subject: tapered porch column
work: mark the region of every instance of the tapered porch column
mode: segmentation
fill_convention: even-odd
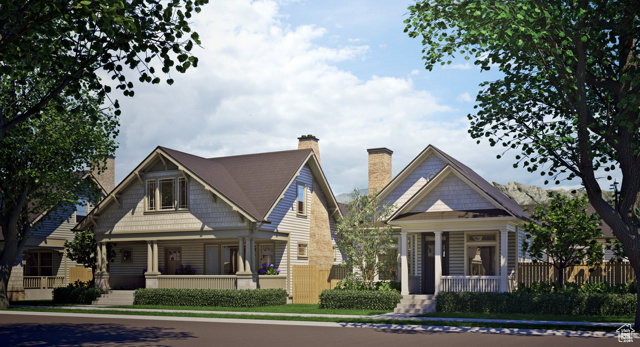
[[[145,284],[146,288],[159,288],[158,278],[159,274],[158,257],[158,246],[157,239],[153,241],[147,241],[147,271],[145,274]]]
[[[107,260],[106,242],[98,242],[96,253],[97,263],[97,272],[95,275],[95,286],[104,290],[104,291],[108,291],[110,289],[109,282],[109,275],[107,271]]]
[[[153,250],[152,241],[147,241],[147,272],[153,272]]]
[[[97,272],[101,272],[102,270],[102,250],[101,243],[100,241],[97,245],[96,252],[96,263],[97,261],[96,268]]]
[[[434,295],[436,295],[439,293],[441,285],[442,269],[441,261],[442,257],[442,231],[434,231],[435,239],[435,248],[434,263],[435,269],[434,273],[435,277]]]
[[[247,260],[245,264],[245,270],[248,272],[255,273],[254,269],[255,265],[255,239],[253,238],[248,238],[247,241]]]
[[[152,241],[152,272],[155,273],[159,273],[159,269],[158,260],[159,256],[158,255],[158,242],[159,241],[156,240]]]
[[[400,244],[401,248],[400,247],[401,253],[401,295],[409,295],[409,273],[407,257],[407,232],[401,232]]]
[[[508,249],[508,232],[506,229],[502,229],[500,235],[500,288],[500,292],[506,292],[508,287],[507,288],[507,283],[508,279],[507,275],[508,267],[507,269]]]
[[[238,254],[238,258],[237,262],[238,266],[237,273],[244,273],[245,271],[244,266],[245,258],[245,254],[244,239],[246,238],[241,237],[239,239],[238,237],[239,243]]]
[[[102,242],[100,243],[101,251],[100,253],[101,257],[101,267],[100,271],[106,274],[107,270],[108,256],[106,246],[106,242]]]

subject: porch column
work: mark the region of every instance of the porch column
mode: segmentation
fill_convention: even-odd
[[[106,242],[101,242],[101,272],[107,273],[108,256],[106,246]]]
[[[401,252],[401,295],[409,295],[409,276],[407,256],[407,232],[402,231],[400,240]]]
[[[103,291],[107,291],[110,289],[109,282],[109,275],[107,271],[107,265],[108,257],[106,249],[106,242],[98,242],[97,247],[96,253],[97,263],[97,272],[95,275],[95,286],[102,289]]]
[[[255,260],[256,256],[255,249],[255,239],[253,238],[248,238],[248,254],[247,258],[248,266],[245,267],[248,272],[255,273]]]
[[[441,286],[442,266],[441,262],[442,256],[442,240],[441,242],[442,231],[434,231],[435,239],[435,248],[434,263],[435,269],[434,273],[435,277],[434,295],[437,295],[439,293]]]
[[[508,279],[507,274],[508,244],[508,232],[506,229],[502,229],[500,235],[500,289],[499,287],[500,292],[506,292],[508,287],[507,286],[507,281]]]
[[[237,264],[238,266],[237,273],[243,273],[245,272],[244,265],[245,252],[244,251],[244,238],[240,237],[239,239],[238,237],[239,243],[238,255]]]
[[[153,272],[153,254],[152,241],[147,241],[147,272]]]
[[[158,242],[159,241],[155,240],[153,241],[152,242],[152,271],[153,273],[157,273],[159,272],[158,259]]]
[[[97,272],[100,273],[102,270],[102,249],[100,241],[98,244],[97,242],[96,253],[96,263],[97,261],[96,268]]]

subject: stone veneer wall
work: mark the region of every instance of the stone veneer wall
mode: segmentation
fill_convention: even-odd
[[[310,214],[309,258],[309,264],[314,265],[321,269],[330,269],[334,261],[334,254],[333,245],[331,241],[330,218],[328,210],[326,197],[320,188],[318,183],[314,178],[313,183],[312,198]]]

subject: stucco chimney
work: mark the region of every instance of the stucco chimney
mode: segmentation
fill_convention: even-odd
[[[109,156],[106,161],[106,170],[100,173],[94,172],[94,176],[103,189],[105,190],[107,194],[111,192],[115,187],[115,157]]]
[[[392,179],[392,157],[393,151],[387,148],[373,148],[371,149],[367,149],[368,155],[368,183],[369,195],[373,195],[381,191]]]
[[[319,147],[318,143],[319,139],[314,136],[310,134],[306,135],[303,135],[297,139],[299,140],[298,147],[298,149],[305,149],[309,148],[313,150],[318,161],[319,162],[320,162],[320,158]]]

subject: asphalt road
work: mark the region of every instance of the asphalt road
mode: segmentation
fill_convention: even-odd
[[[0,313],[0,346],[195,346],[371,346],[489,346],[493,347],[502,346],[514,347],[535,346],[621,346],[617,338],[604,337],[564,336],[533,336],[489,333],[426,331],[419,329],[396,329],[392,327],[366,328],[282,325],[259,322],[248,324],[242,320],[233,320],[233,323],[208,321],[160,320],[149,317],[149,319],[131,319],[124,316],[117,318],[57,315],[45,316],[40,315],[6,314]],[[625,346],[634,346],[640,342],[635,341]],[[324,324],[310,322],[306,324]]]

